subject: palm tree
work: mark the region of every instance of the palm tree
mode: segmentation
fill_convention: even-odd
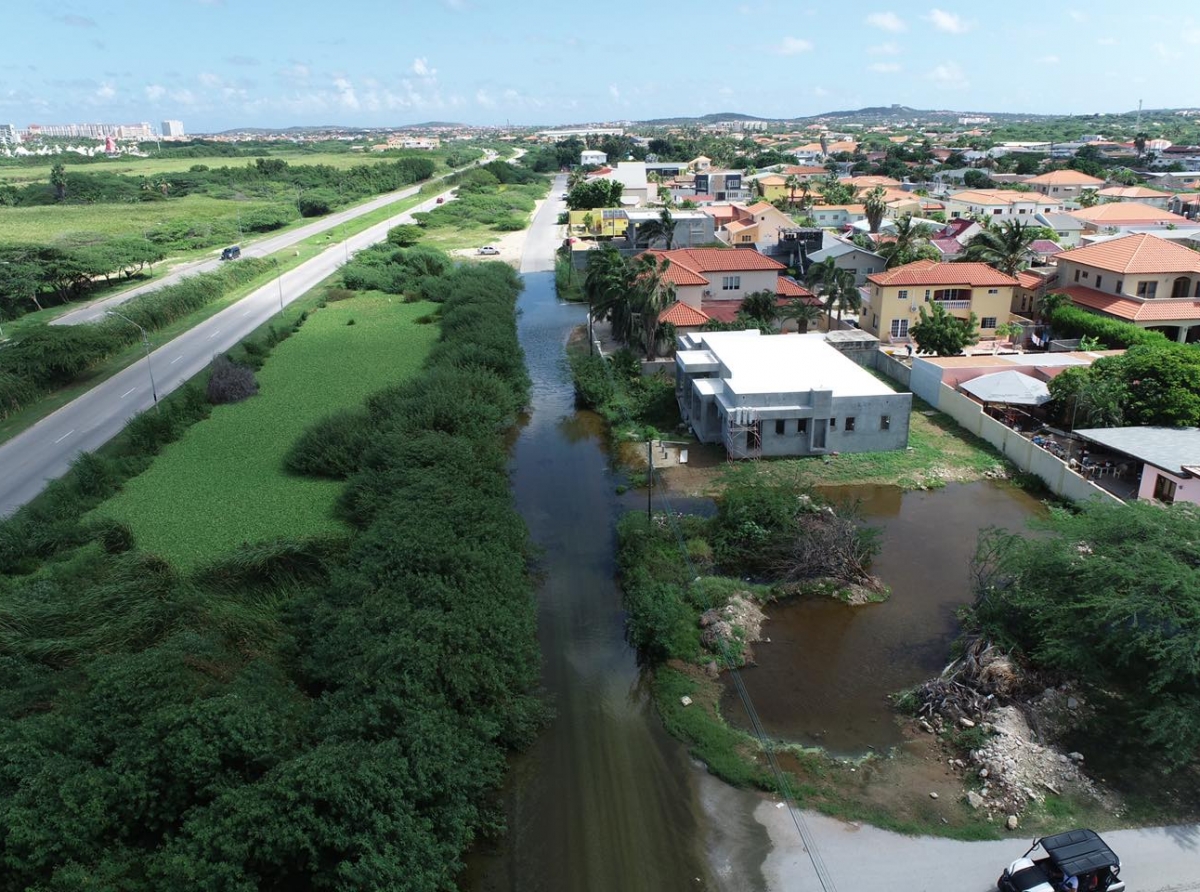
[[[800,186],[801,181],[797,175],[792,174],[786,177],[785,184],[789,191],[789,206],[795,206],[795,195],[796,191]]]
[[[878,233],[887,208],[885,201],[885,191],[882,186],[876,185],[863,199],[864,210],[871,234]]]
[[[1092,189],[1084,189],[1079,195],[1077,199],[1082,208],[1089,208],[1094,206],[1099,203],[1099,197],[1096,190]]]
[[[607,246],[589,253],[584,276],[583,290],[588,302],[588,337],[590,346],[593,340],[591,330],[592,319],[607,319],[611,320],[614,337],[627,344],[632,336],[633,320],[629,302],[631,283],[629,265],[615,248]]]
[[[668,259],[649,254],[643,254],[634,259],[632,266],[633,286],[629,295],[630,308],[635,324],[633,333],[647,360],[654,359],[660,343],[660,314],[676,300],[675,286],[664,277],[671,263]]]
[[[797,322],[798,330],[801,334],[807,332],[810,324],[818,322],[822,315],[822,311],[820,307],[799,298],[795,298],[779,311],[779,315],[782,320],[793,319]]]
[[[833,257],[826,257],[823,261],[813,264],[809,269],[805,278],[806,284],[812,292],[823,300],[826,313],[831,319],[836,308],[839,322],[844,309],[861,307],[861,297],[854,283],[855,273],[838,268]]]
[[[1011,277],[1026,267],[1033,254],[1031,247],[1036,235],[1036,228],[1023,221],[1007,220],[1000,227],[981,230],[971,239],[959,260],[973,262],[984,262]]]
[[[762,290],[748,294],[741,303],[739,313],[744,315],[766,327],[772,327],[780,316],[776,294],[766,290]]]
[[[886,259],[888,268],[904,264],[916,259],[919,250],[927,240],[932,230],[925,224],[914,224],[912,214],[906,214],[895,222],[895,239],[880,246],[875,251]]]
[[[639,247],[649,247],[657,240],[661,239],[665,244],[665,250],[672,250],[675,231],[675,223],[669,209],[665,208],[661,211],[659,219],[645,224],[639,227],[636,236]]]
[[[54,187],[56,200],[60,201],[65,198],[67,186],[67,179],[64,164],[57,163],[52,166],[50,174],[50,184]]]

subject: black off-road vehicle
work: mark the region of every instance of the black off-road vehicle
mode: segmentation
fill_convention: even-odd
[[[1125,892],[1125,883],[1119,879],[1120,859],[1093,830],[1079,829],[1035,840],[1025,855],[1013,862],[1002,874],[997,882],[998,892],[1062,892],[1067,889],[1082,892]],[[1029,856],[1040,847],[1044,853],[1035,859]]]

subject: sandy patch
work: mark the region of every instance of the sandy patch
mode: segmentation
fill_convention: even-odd
[[[485,261],[501,261],[516,267],[520,266],[525,245],[530,230],[529,225],[523,230],[492,236],[490,241],[483,242],[477,247],[453,250],[449,252],[452,256]],[[478,255],[478,248],[485,245],[496,248],[500,253],[492,255]],[[546,200],[537,201],[529,219],[530,224],[540,211]]]

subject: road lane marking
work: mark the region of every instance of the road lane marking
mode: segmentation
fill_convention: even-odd
[[[206,340],[210,340],[220,334],[220,330],[218,330],[210,334]]]
[[[172,360],[170,364],[174,364],[179,361],[183,358],[181,354]]]
[[[244,317],[249,315],[253,311],[249,310],[248,310],[241,315]]]
[[[121,395],[121,399],[123,399],[127,396],[135,391],[137,388],[136,386],[131,388],[123,394]]]
[[[75,429],[72,429],[62,436],[54,441],[55,445],[59,443],[75,432]]]

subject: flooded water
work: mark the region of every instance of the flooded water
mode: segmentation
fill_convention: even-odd
[[[515,498],[536,546],[541,549],[538,632],[543,658],[543,682],[556,716],[531,750],[514,758],[505,800],[509,831],[493,851],[475,853],[462,883],[466,889],[550,892],[753,889],[762,880],[757,868],[765,854],[766,838],[760,827],[748,828],[749,806],[724,829],[706,825],[702,800],[718,794],[703,785],[684,748],[663,731],[632,649],[626,644],[620,591],[615,580],[615,521],[621,511],[599,418],[577,410],[562,351],[570,329],[583,321],[583,309],[556,302],[552,272],[526,273],[526,289],[520,300],[520,334],[533,384],[531,413],[514,443],[512,469]],[[723,867],[710,871],[708,851],[719,852]]]
[[[881,530],[881,550],[871,569],[893,590],[890,599],[882,604],[848,607],[829,599],[803,599],[769,608],[763,635],[771,640],[754,646],[757,665],[743,671],[743,678],[762,721],[769,733],[848,756],[900,743],[900,734],[886,696],[941,672],[951,643],[960,630],[954,611],[970,600],[969,567],[980,530],[991,525],[1019,531],[1045,510],[1038,501],[1013,486],[983,481],[970,484],[953,484],[939,490],[907,492],[886,486],[830,487],[823,493],[835,501],[858,502],[864,521]],[[722,702],[724,712],[734,724],[745,722],[744,711],[733,690],[727,690]]]

